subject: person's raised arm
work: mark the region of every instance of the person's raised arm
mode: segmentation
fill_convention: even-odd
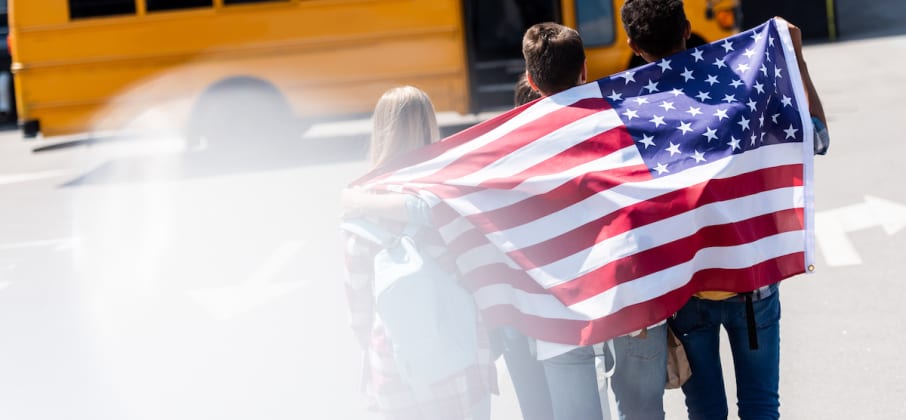
[[[830,143],[828,132],[826,116],[819,96],[810,76],[804,57],[802,50],[802,39],[801,30],[796,26],[781,18],[777,18],[782,22],[787,24],[797,61],[804,89],[806,93],[809,111],[814,127],[814,154],[825,155]]]
[[[407,222],[409,217],[406,205],[406,195],[400,194],[372,194],[359,189],[347,188],[342,191],[341,201],[344,217],[358,217],[366,215],[378,218],[402,222]]]
[[[779,18],[788,25],[789,30],[802,80],[807,96],[810,115],[817,118],[826,126],[827,122],[823,107],[819,96],[810,76],[807,65],[802,50],[802,37],[800,28],[787,21]]]
[[[431,224],[431,210],[427,203],[413,195],[397,193],[373,194],[358,189],[348,188],[343,190],[341,200],[344,217],[358,217],[367,216],[404,223],[426,226]]]

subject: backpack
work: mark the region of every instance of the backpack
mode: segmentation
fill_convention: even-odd
[[[472,295],[459,285],[456,274],[447,271],[418,247],[414,237],[419,227],[409,224],[401,235],[395,236],[376,224],[362,219],[345,221],[340,229],[381,247],[374,257],[374,281],[373,288],[376,314],[381,320],[393,346],[393,356],[402,377],[414,386],[427,386],[477,363],[477,310]]]

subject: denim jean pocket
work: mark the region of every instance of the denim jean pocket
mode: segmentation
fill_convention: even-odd
[[[647,335],[632,337],[624,336],[617,339],[622,341],[622,346],[625,346],[626,355],[633,358],[645,360],[652,360],[661,357],[666,349],[666,339],[665,335],[660,333],[666,326],[662,325],[649,330]]]
[[[780,321],[781,311],[779,295],[776,291],[770,296],[761,300],[753,302],[753,306],[755,318],[756,327],[760,329],[770,327],[775,325]]]

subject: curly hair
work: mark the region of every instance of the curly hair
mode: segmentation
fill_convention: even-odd
[[[585,63],[585,54],[582,39],[577,31],[566,26],[551,22],[546,22],[532,25],[524,34],[522,47],[529,78],[543,94],[552,94],[568,89],[577,85]]]
[[[621,16],[626,33],[639,49],[647,53],[658,56],[663,56],[683,45],[685,32],[688,22],[684,12],[682,0],[626,0],[621,11]]]

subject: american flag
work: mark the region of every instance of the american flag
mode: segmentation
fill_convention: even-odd
[[[592,344],[645,327],[671,316],[696,292],[710,290],[747,292],[806,271],[811,259],[811,190],[812,128],[799,72],[787,27],[782,21],[771,20],[752,30],[529,103],[404,157],[356,182],[366,188],[409,191],[434,203],[434,221],[457,262],[464,284],[472,291],[485,319],[493,325],[510,325],[535,338],[565,344]]]

